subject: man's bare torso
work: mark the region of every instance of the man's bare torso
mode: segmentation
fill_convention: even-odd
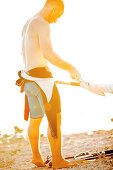
[[[40,67],[44,67],[48,66],[47,60],[44,58],[40,48],[38,32],[36,26],[37,21],[40,25],[42,18],[40,17],[36,17],[32,19],[27,21],[25,25],[24,26],[22,33],[22,50],[23,58],[25,66],[25,71],[27,71],[33,68]]]

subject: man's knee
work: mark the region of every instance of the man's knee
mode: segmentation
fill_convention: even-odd
[[[57,132],[59,133],[60,130],[61,132],[61,112],[60,112],[58,113],[57,114]],[[50,125],[48,123],[48,128],[47,133],[48,137],[51,136],[51,132]]]
[[[39,128],[42,118],[38,118],[36,119],[30,118],[29,127],[28,125],[28,129],[27,133],[28,131],[28,136],[32,136],[33,137],[38,135],[39,133]]]
[[[41,118],[30,118],[30,125],[33,126],[39,126],[41,122],[43,117],[39,117]]]

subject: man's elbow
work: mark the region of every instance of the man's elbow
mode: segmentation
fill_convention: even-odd
[[[52,51],[54,50],[44,50],[43,55],[43,57],[47,59],[48,60],[52,57],[54,52]]]

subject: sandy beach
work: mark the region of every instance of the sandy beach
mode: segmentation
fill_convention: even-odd
[[[22,133],[17,133],[14,135],[0,135],[0,169],[20,169],[18,170],[27,169],[48,169],[46,168],[38,168],[33,164],[31,163],[32,155],[31,149],[30,146],[28,139],[23,136]],[[76,154],[78,154],[82,152],[88,152],[92,153],[96,152],[100,152],[113,149],[113,130],[106,131],[102,130],[98,130],[100,131],[95,131],[88,133],[73,134],[67,135],[62,135],[62,149],[63,155],[64,157],[68,156],[72,156]],[[98,159],[91,161],[85,161],[80,163],[78,167],[70,168],[67,169],[84,170],[95,170],[93,169],[100,170],[112,170],[113,168],[113,158],[109,157]],[[44,160],[46,160],[47,156],[50,155],[49,144],[47,138],[42,134],[41,133],[40,142],[41,142],[40,149],[43,156]]]

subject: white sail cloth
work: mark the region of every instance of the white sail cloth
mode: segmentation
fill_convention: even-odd
[[[38,85],[39,85],[41,89],[42,89],[46,96],[48,103],[51,99],[53,90],[54,82],[53,78],[37,78],[30,76],[27,74],[26,73],[23,69],[21,72],[21,76],[25,79],[33,81]]]
[[[96,84],[88,83],[84,81],[83,80],[80,84],[80,86],[93,92],[100,95],[105,96],[105,93],[112,93],[113,95],[113,84],[106,85],[102,84],[102,85],[100,84]]]

